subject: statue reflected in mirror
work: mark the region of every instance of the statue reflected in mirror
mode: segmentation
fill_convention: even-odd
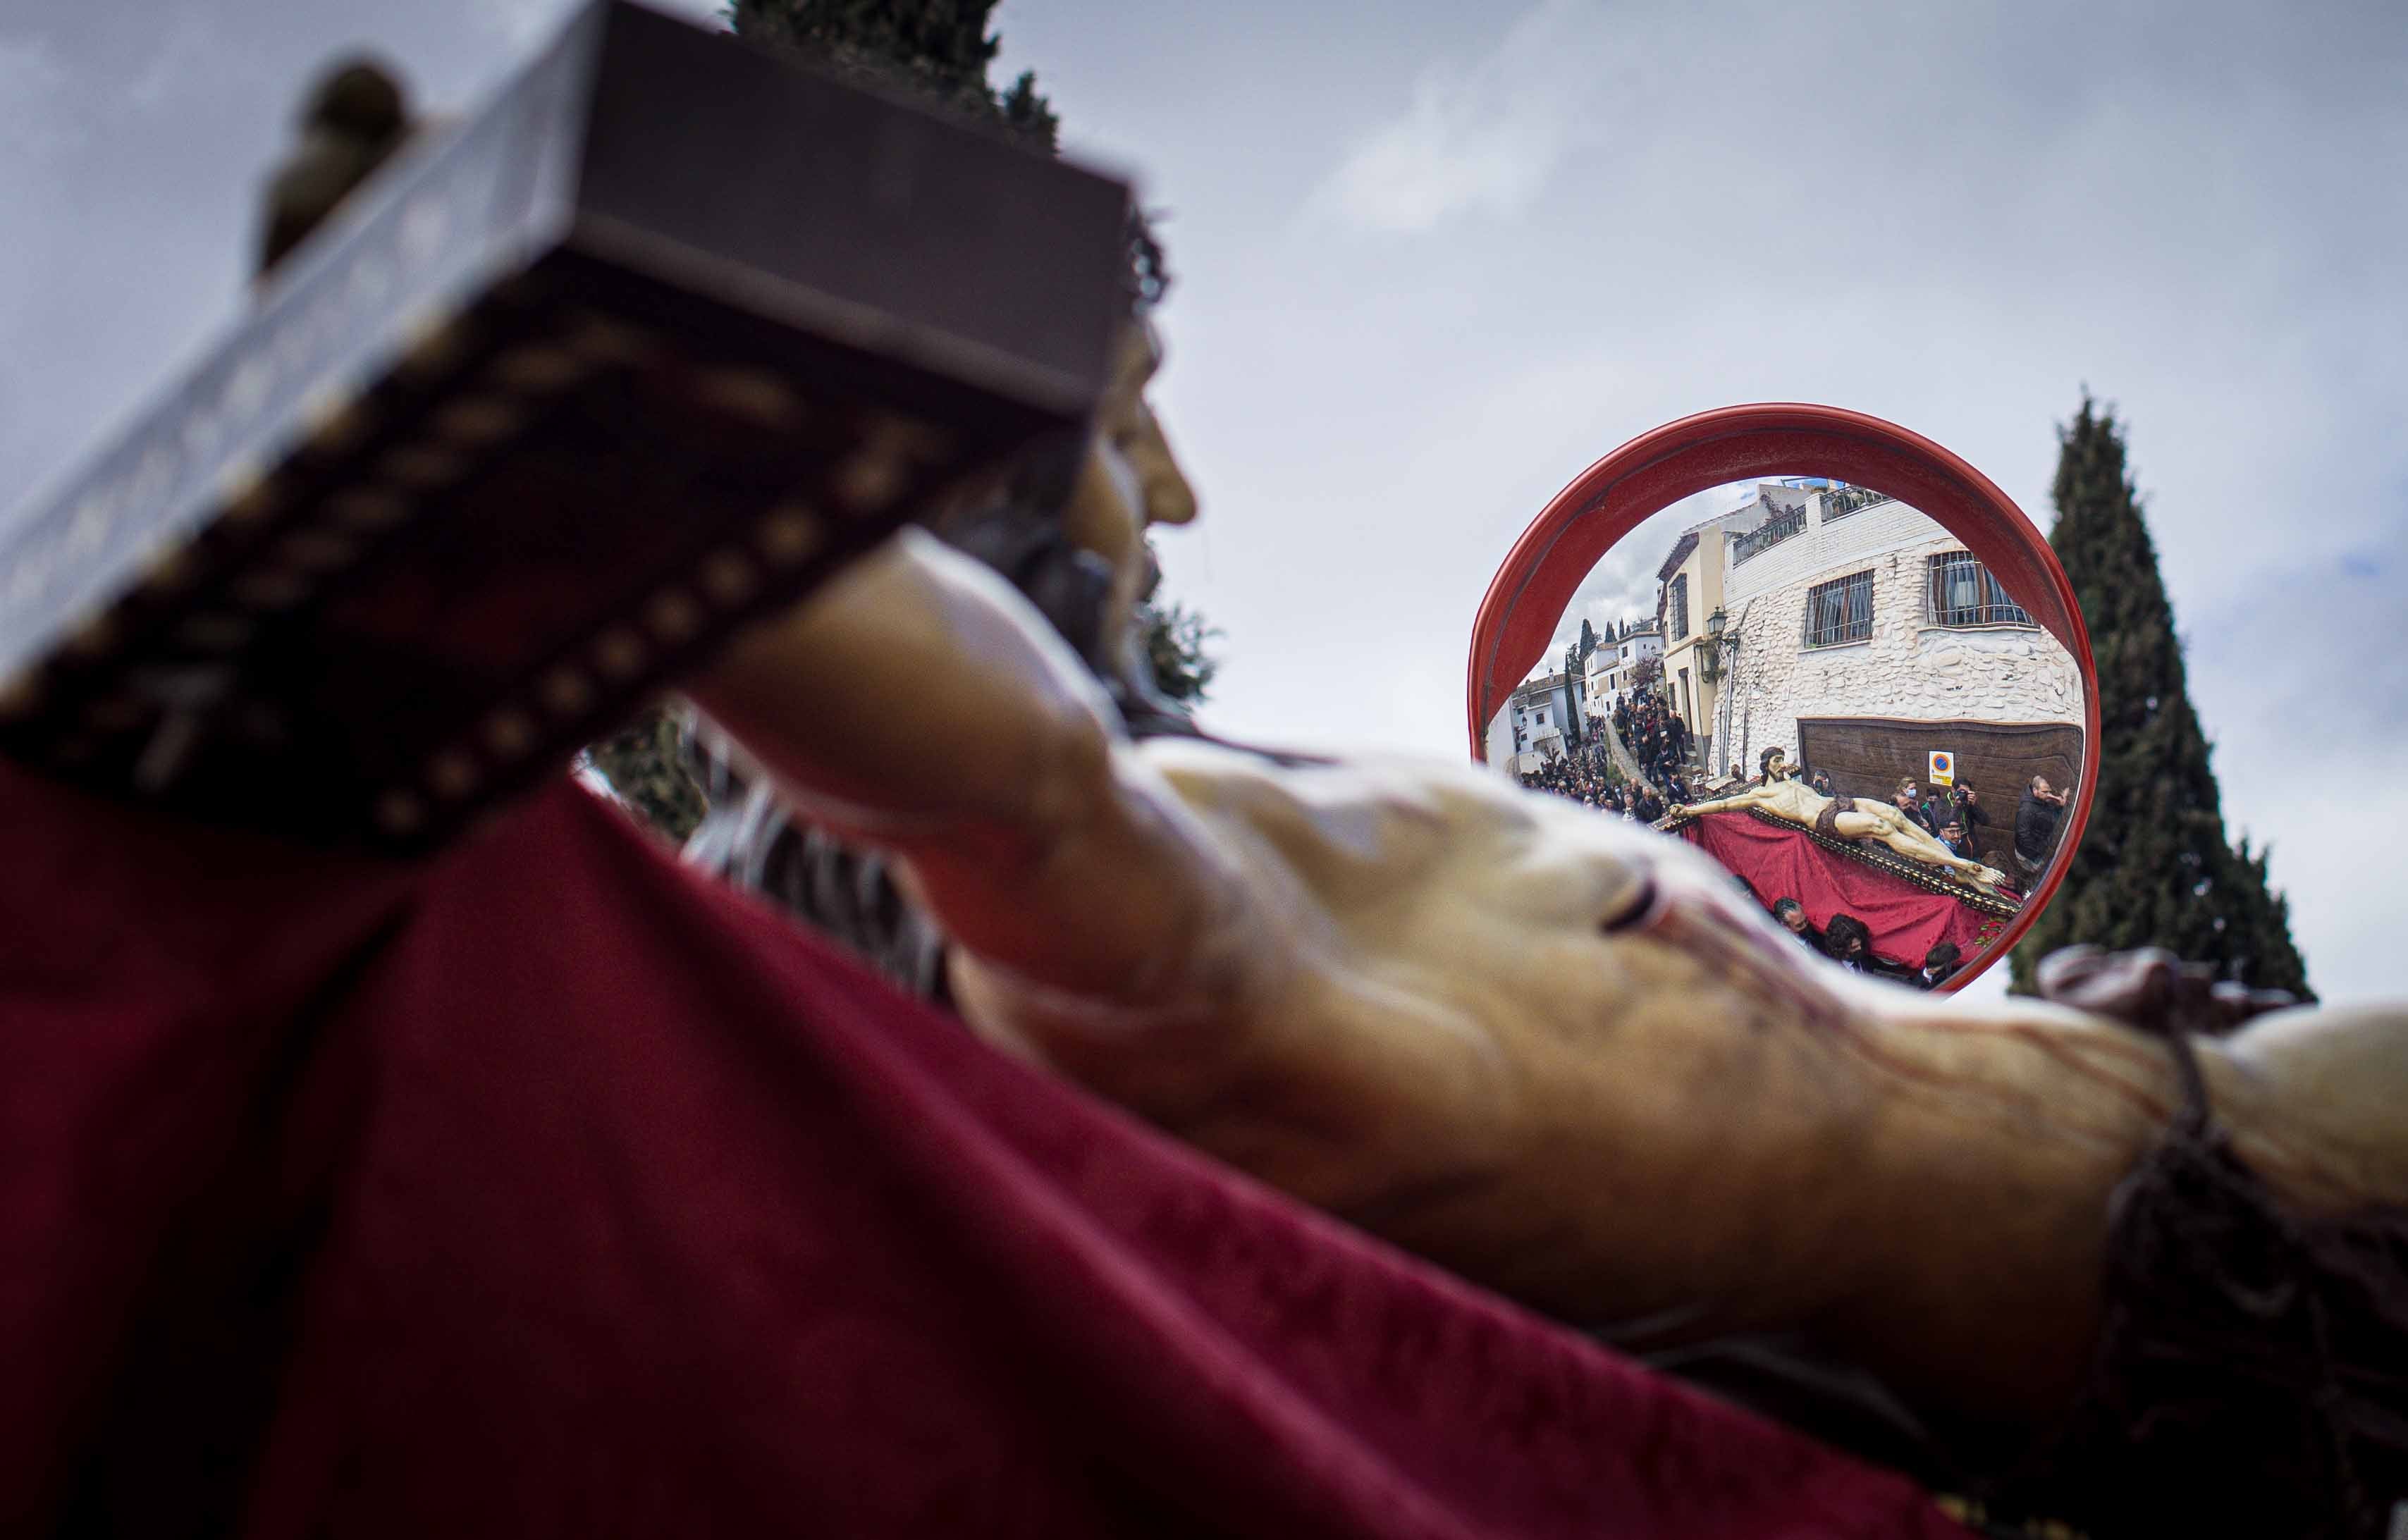
[[[1728,794],[1676,809],[1676,818],[1686,819],[1727,810],[1760,811],[1844,840],[1870,840],[1914,861],[1955,875],[1959,880],[1995,896],[2006,875],[1957,853],[1965,845],[1952,847],[1918,820],[1912,784],[1901,784],[1899,803],[1890,805],[1852,797],[1844,807],[1839,799],[1814,791],[1798,779],[1798,768],[1788,763],[1781,747],[1764,749],[1759,780]],[[1961,818],[1952,814],[1946,827],[1962,832]]]
[[[1571,600],[1549,661],[1515,690],[1488,727],[1486,758],[1523,784],[1676,835],[1713,855],[1802,942],[1858,971],[1931,987],[1981,958],[2014,920],[2054,857],[2082,759],[2082,675],[2073,658],[1944,527],[1907,503],[1872,489],[1802,475],[1715,488],[1660,510],[1607,552]]]

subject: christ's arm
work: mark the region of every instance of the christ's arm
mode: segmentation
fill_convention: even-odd
[[[1744,808],[1757,805],[1760,799],[1757,794],[1752,792],[1740,795],[1720,798],[1699,803],[1685,805],[1677,809],[1680,814],[1693,815]]]
[[[1084,668],[993,572],[913,531],[842,573],[822,595],[742,636],[691,690],[705,710],[766,766],[813,820],[898,853],[950,935],[975,955],[1004,960],[1026,982],[1133,1008],[1164,1006],[1198,989],[1226,990],[1243,956],[1275,954],[1220,847],[1140,758],[1122,752],[1117,715]]]

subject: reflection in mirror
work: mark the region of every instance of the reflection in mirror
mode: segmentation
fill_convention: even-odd
[[[1546,658],[1488,724],[1486,760],[1526,785],[1676,834],[1713,856],[1804,945],[1853,969],[1931,989],[1979,960],[2007,929],[2054,855],[2083,756],[2084,688],[2077,663],[1948,532],[1917,509],[1878,492],[1808,476],[1714,488],[1656,513],[1606,554],[1577,591]]]

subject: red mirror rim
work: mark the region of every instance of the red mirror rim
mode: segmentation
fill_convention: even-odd
[[[1598,560],[1646,518],[1684,497],[1718,485],[1770,475],[1823,475],[1895,496],[1931,517],[1991,571],[2078,663],[2084,686],[2084,743],[2080,794],[2055,858],[2014,921],[1982,957],[1942,988],[1960,989],[2010,951],[2053,898],[2086,829],[2099,766],[2100,719],[2094,655],[2068,578],[2038,529],[2004,492],[1967,463],[1929,439],[1867,414],[1811,404],[1776,403],[1728,406],[1692,415],[1644,433],[1592,464],[1552,499],[1513,544],[1481,603],[1472,629],[1467,679],[1468,729],[1473,760],[1485,763],[1485,724],[1547,649],[1566,605]]]

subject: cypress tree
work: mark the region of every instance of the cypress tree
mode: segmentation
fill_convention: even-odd
[[[2157,946],[2255,988],[2284,989],[2311,999],[2303,959],[2291,939],[2286,899],[2267,884],[2266,851],[2228,844],[2209,747],[2188,697],[2183,650],[2127,461],[2123,427],[2086,393],[2076,419],[2062,428],[2054,498],[2060,516],[2050,540],[2071,582],[2096,655],[2100,712],[2100,761],[2088,826],[2057,897],[2010,959],[2014,988],[2028,991],[2039,958],[2061,946],[2087,942],[2113,949]]]
[[[862,77],[990,125],[1050,152],[1056,148],[1057,119],[1025,71],[1001,94],[988,84],[987,71],[999,44],[987,26],[996,0],[732,0],[725,17],[738,36],[779,48],[841,74]]]

